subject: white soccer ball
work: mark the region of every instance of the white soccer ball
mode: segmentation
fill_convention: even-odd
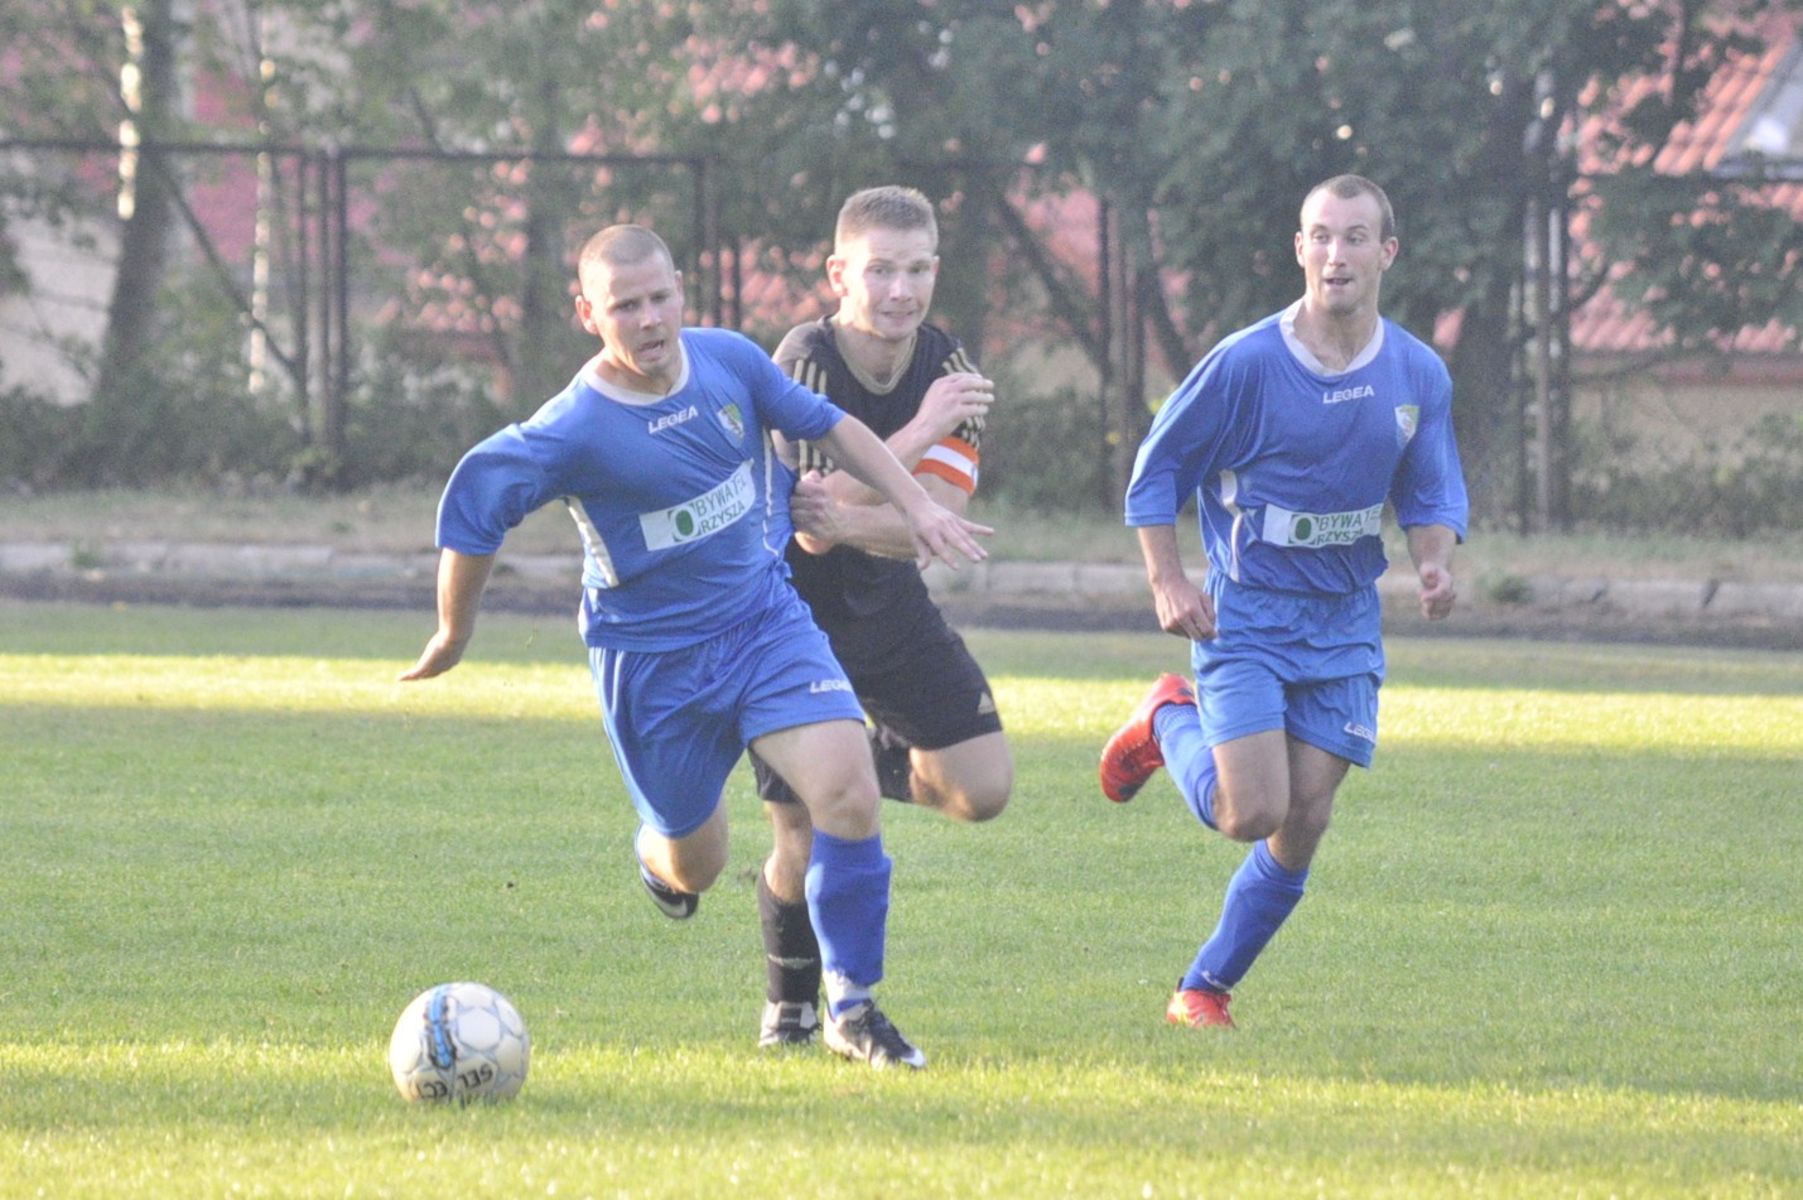
[[[401,1012],[390,1043],[389,1063],[397,1089],[410,1102],[459,1103],[507,1100],[519,1092],[526,1078],[530,1056],[530,1038],[516,1008],[503,995],[480,983],[457,982],[438,985],[420,994]]]

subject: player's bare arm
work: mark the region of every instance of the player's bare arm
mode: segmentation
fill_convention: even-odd
[[[1170,525],[1142,526],[1137,531],[1160,626],[1164,631],[1193,640],[1205,640],[1215,636],[1215,613],[1212,599],[1193,584],[1183,567],[1175,527]]]
[[[932,447],[950,436],[969,420],[985,418],[994,401],[994,383],[978,372],[952,372],[939,377],[929,386],[913,419],[886,439],[886,444],[898,460],[912,472]],[[882,496],[854,479],[836,473],[827,477],[827,486],[842,503],[856,505],[875,505],[883,503]]]
[[[482,594],[493,567],[495,555],[468,555],[447,548],[441,555],[437,580],[438,628],[411,669],[399,676],[401,682],[430,678],[448,671],[459,662],[473,634]]]
[[[848,415],[818,441],[843,469],[879,492],[907,521],[915,548],[915,560],[923,567],[936,558],[956,568],[960,559],[980,563],[988,554],[976,539],[994,530],[966,519],[938,504],[866,425]]]
[[[912,534],[905,519],[888,503],[868,505],[847,503],[837,498],[829,484],[831,477],[812,472],[799,481],[790,501],[798,545],[810,554],[822,554],[841,544],[881,557],[905,560],[915,556]],[[964,516],[970,496],[960,488],[935,476],[915,475],[916,480],[938,504],[957,515]]]
[[[1408,549],[1419,580],[1419,601],[1422,615],[1431,620],[1443,619],[1451,613],[1457,596],[1451,561],[1458,535],[1450,528],[1442,525],[1424,525],[1407,528],[1406,533]]]

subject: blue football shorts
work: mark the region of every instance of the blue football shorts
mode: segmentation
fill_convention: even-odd
[[[1377,738],[1378,691],[1384,676],[1380,604],[1374,585],[1346,595],[1297,594],[1244,585],[1211,571],[1207,588],[1216,605],[1217,637],[1191,645],[1203,734],[1211,746],[1255,733],[1281,728],[1294,738],[1363,767],[1369,767]]]
[[[610,744],[640,819],[666,837],[680,838],[700,827],[716,809],[726,780],[750,740],[781,729],[839,719],[863,722],[863,712],[825,637],[792,589],[784,588],[782,602],[710,639],[672,651],[647,652],[590,647],[590,663]]]

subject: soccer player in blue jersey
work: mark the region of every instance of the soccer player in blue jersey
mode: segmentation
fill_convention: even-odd
[[[404,681],[436,676],[458,663],[472,635],[481,595],[506,532],[542,504],[561,497],[574,518],[585,548],[581,623],[609,741],[642,823],[634,840],[642,883],[668,915],[688,916],[727,862],[727,825],[721,787],[748,744],[789,781],[809,810],[816,832],[805,881],[806,902],[821,945],[828,1005],[824,1038],[830,1050],[878,1066],[924,1067],[925,1057],[876,1006],[870,992],[882,976],[891,866],[881,844],[877,785],[860,709],[850,683],[790,583],[782,552],[788,535],[787,476],[773,468],[772,431],[826,445],[838,463],[876,490],[903,515],[920,561],[983,558],[973,535],[989,532],[936,504],[867,427],[784,375],[754,343],[732,331],[682,328],[682,284],[666,245],[647,228],[607,227],[588,241],[579,256],[576,317],[603,345],[566,388],[526,421],[506,427],[468,451],[451,476],[439,509],[438,628]]]
[[[1230,994],[1298,902],[1349,765],[1369,766],[1377,737],[1377,691],[1385,673],[1376,582],[1386,565],[1378,529],[1385,502],[1392,503],[1418,577],[1420,608],[1429,620],[1448,616],[1456,597],[1450,557],[1467,530],[1467,498],[1450,419],[1451,385],[1446,368],[1431,348],[1379,314],[1379,287],[1399,248],[1390,202],[1380,187],[1361,176],[1340,175],[1317,185],[1304,200],[1294,251],[1305,275],[1305,293],[1294,305],[1224,339],[1195,367],[1160,411],[1139,450],[1125,505],[1126,524],[1136,527],[1161,628],[1190,640],[1195,689],[1175,673],[1164,675],[1103,750],[1098,775],[1109,800],[1127,802],[1162,765],[1199,821],[1254,847],[1229,884],[1217,928],[1202,946],[1166,1008],[1169,1022],[1189,1026],[1231,1026]],[[1174,526],[1179,509],[1195,493],[1209,572],[1200,591],[1185,574]]]

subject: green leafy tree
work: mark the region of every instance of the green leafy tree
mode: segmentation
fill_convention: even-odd
[[[701,257],[716,234],[748,251],[738,270],[775,272],[814,288],[831,220],[845,193],[876,181],[912,181],[938,199],[945,214],[940,309],[968,343],[1018,339],[1020,308],[1040,309],[1043,338],[1077,347],[1101,381],[1090,431],[1111,503],[1160,390],[1153,378],[1179,375],[1220,336],[1289,302],[1300,286],[1291,246],[1301,194],[1324,176],[1351,169],[1383,182],[1397,204],[1405,252],[1385,288],[1388,310],[1420,334],[1442,334],[1455,379],[1459,423],[1482,517],[1498,521],[1510,504],[1522,448],[1521,359],[1534,314],[1522,305],[1523,230],[1531,210],[1570,201],[1582,212],[1589,252],[1568,283],[1578,302],[1604,286],[1655,318],[1675,354],[1707,350],[1746,324],[1798,323],[1798,223],[1766,205],[1764,165],[1752,160],[1736,178],[1661,173],[1646,166],[1682,129],[1712,75],[1748,48],[1777,0],[1685,0],[1635,6],[1586,0],[1504,0],[1489,6],[1382,0],[647,0],[600,5],[562,0],[474,8],[444,0],[221,0],[182,24],[160,3],[139,7],[195,71],[250,81],[232,127],[279,140],[541,155],[537,164],[362,165],[354,186],[379,205],[357,221],[353,259],[372,290],[404,273],[408,288],[387,336],[455,329],[482,340],[516,412],[560,383],[581,340],[569,322],[568,264],[575,236],[611,219],[652,218],[693,265],[692,284],[727,264]],[[116,78],[124,53],[118,3],[22,1],[0,12],[12,66],[0,79],[8,133],[110,136],[123,109]],[[715,164],[699,211],[668,173],[550,162],[569,150],[702,155]],[[1049,204],[1093,199],[1095,251],[1072,253]],[[1568,134],[1582,118],[1611,115],[1581,174]],[[169,187],[174,220],[206,244],[179,185]],[[48,208],[59,194],[42,179],[13,187]],[[129,348],[135,335],[122,306],[107,345]],[[1629,108],[1620,97],[1631,79],[1656,80]],[[159,304],[160,287],[131,287],[129,294]],[[151,255],[125,274],[149,279]],[[754,328],[783,317],[747,311]]]
[[[1124,269],[1114,285],[1132,298],[1128,340],[1147,333],[1174,376],[1222,334],[1288,303],[1300,287],[1291,248],[1299,199],[1312,182],[1350,170],[1384,182],[1400,213],[1405,253],[1386,290],[1391,312],[1424,336],[1458,314],[1450,355],[1463,438],[1481,515],[1498,520],[1509,503],[1521,442],[1517,364],[1525,336],[1519,299],[1524,224],[1530,207],[1578,191],[1593,197],[1595,260],[1571,284],[1580,300],[1613,274],[1619,295],[1651,312],[1679,348],[1710,345],[1746,324],[1796,317],[1797,223],[1759,203],[1760,178],[1668,177],[1637,167],[1668,142],[1722,62],[1756,43],[1747,30],[1768,4],[1730,0],[1627,6],[1583,0],[1511,0],[1483,8],[1406,0],[1233,0],[1168,4],[1047,0],[1004,8],[978,3],[778,0],[766,46],[794,46],[808,69],[755,99],[721,149],[748,148],[765,168],[745,164],[766,211],[746,213],[779,240],[820,238],[831,197],[873,177],[956,178],[959,221],[976,195],[980,235],[996,229],[1042,290],[1062,329],[1105,375],[1119,364],[1095,277],[1062,262],[998,183],[1018,184],[1017,164],[1036,153],[1026,195],[1088,190],[1111,207]],[[1626,79],[1659,81],[1600,147],[1595,177],[1580,185],[1565,135],[1580,116],[1609,106]],[[1110,416],[1115,488],[1149,415],[1140,393]],[[953,294],[985,299],[987,287],[957,284],[958,272],[989,276],[992,258],[963,252],[948,260]]]
[[[567,381],[573,356],[586,344],[572,322],[570,265],[581,233],[628,216],[650,219],[680,243],[669,222],[650,218],[645,207],[669,212],[687,185],[686,177],[558,160],[573,151],[622,155],[662,152],[667,104],[685,73],[679,51],[689,26],[685,8],[675,4],[597,5],[569,0],[540,0],[522,5],[401,4],[386,0],[369,7],[370,22],[349,50],[355,87],[339,93],[348,123],[359,141],[448,152],[530,152],[540,160],[384,168],[386,186],[411,198],[407,211],[384,208],[377,233],[415,258],[418,276],[456,279],[471,286],[459,299],[417,290],[412,300],[468,315],[502,369],[509,404],[528,409]]]
[[[275,88],[234,87],[230,80],[257,80],[264,60],[257,38],[261,24],[255,4],[203,5],[198,12],[161,0],[131,5],[112,0],[52,4],[25,0],[0,11],[0,38],[10,49],[0,81],[6,136],[62,144],[13,159],[15,167],[1,182],[7,211],[37,219],[90,252],[117,245],[99,347],[64,342],[64,354],[92,385],[73,436],[64,437],[33,474],[41,481],[97,482],[133,478],[164,457],[141,440],[169,437],[176,424],[158,416],[164,406],[181,404],[196,382],[183,373],[215,362],[215,348],[186,346],[183,318],[188,295],[174,248],[179,236],[242,326],[271,333],[243,285],[243,271],[228,262],[195,207],[195,183],[217,177],[217,160],[170,147],[177,142],[244,138],[249,125],[278,140],[283,131],[267,118]],[[241,102],[202,122],[187,111],[196,80]],[[304,367],[277,345],[273,357],[298,384]],[[310,0],[293,0],[286,15],[294,21],[321,7]],[[16,286],[58,286],[16,274]],[[78,151],[80,142],[104,148],[97,156]],[[277,250],[292,257],[295,247],[290,236]],[[294,278],[291,260],[281,276]]]

